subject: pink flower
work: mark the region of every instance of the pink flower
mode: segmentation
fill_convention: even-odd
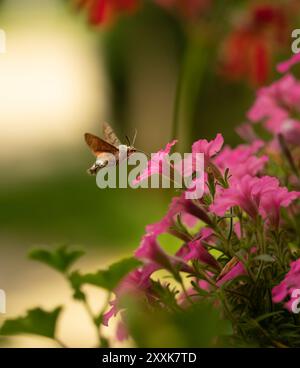
[[[290,264],[290,270],[285,276],[282,282],[273,288],[272,291],[273,303],[279,303],[283,301],[288,297],[291,299],[285,303],[285,307],[292,312],[292,306],[294,299],[292,296],[294,289],[300,289],[300,258]]]
[[[225,147],[222,151],[216,158],[213,162],[224,172],[228,167],[230,175],[231,175],[235,178],[239,177],[240,178],[246,175],[254,176],[263,169],[265,165],[268,160],[267,156],[258,157],[253,154],[257,153],[263,146],[264,144],[261,140],[256,140],[250,145],[241,145],[234,149],[232,149],[229,147]]]
[[[177,272],[179,271],[188,272],[193,270],[190,267],[178,257],[168,255],[159,245],[156,239],[156,235],[152,234],[146,234],[142,239],[141,243],[139,247],[135,252],[135,257],[142,260],[147,263],[156,265],[158,269],[159,268],[163,268],[173,273],[174,271]]]
[[[194,240],[188,243],[188,250],[187,254],[182,258],[187,261],[192,260],[197,260],[216,269],[219,269],[219,265],[215,258],[207,251],[206,247],[202,244],[200,239],[196,240]]]
[[[285,189],[280,187],[275,190],[268,191],[262,196],[261,200],[260,209],[260,213],[264,219],[268,220],[268,224],[273,227],[278,228],[280,220],[280,208],[284,207],[288,207],[293,201],[299,198],[300,192],[293,191],[289,192],[286,187]]]
[[[225,283],[234,279],[239,276],[248,274],[242,262],[240,260],[230,271],[220,278],[218,282],[217,281],[217,286],[221,286]]]
[[[133,185],[137,185],[138,184],[142,181],[149,178],[150,177],[155,174],[162,174],[163,168],[164,163],[167,163],[166,159],[170,152],[172,147],[177,143],[177,140],[173,140],[173,141],[167,144],[165,148],[152,155],[151,159],[148,163],[148,167],[142,172],[140,176],[133,181]]]
[[[244,124],[239,125],[236,129],[237,134],[245,141],[249,143],[251,143],[257,140],[258,138],[258,137],[254,130],[252,125],[249,123],[242,123]]]
[[[178,257],[182,257],[186,261],[193,260],[197,260],[216,269],[219,269],[219,265],[215,258],[210,254],[203,243],[203,242],[208,243],[214,238],[212,229],[208,228],[201,229],[199,237],[198,237],[191,241],[187,243],[182,247],[180,249],[176,254]]]
[[[129,273],[120,283],[114,292],[116,296],[115,300],[111,302],[110,301],[111,309],[103,315],[102,325],[108,326],[109,322],[111,318],[116,316],[119,311],[120,306],[120,302],[124,295],[132,295],[136,296],[143,295],[150,297],[151,293],[150,290],[151,288],[150,275],[157,270],[157,266],[153,264],[148,264],[141,268],[135,270]]]
[[[224,215],[228,209],[234,206],[238,206],[242,208],[250,217],[254,218],[258,215],[259,211],[260,200],[262,195],[273,187],[278,188],[278,183],[277,179],[269,177],[258,178],[247,175],[239,180],[234,180],[231,184],[230,188],[223,190],[218,196],[215,201],[210,208],[213,212],[220,216]]]
[[[299,145],[300,143],[300,123],[298,120],[292,119],[287,119],[289,120],[285,120],[281,126],[280,131],[279,133],[282,134],[285,139],[287,143],[294,145]]]
[[[292,57],[286,61],[279,63],[277,67],[278,72],[282,73],[286,73],[287,72],[295,65],[300,62],[300,53],[298,53],[293,55],[292,56]]]
[[[121,312],[121,321],[119,321],[117,326],[116,335],[117,340],[121,342],[127,339],[128,339],[129,335],[127,328],[123,320],[124,318],[124,317]]]
[[[210,141],[208,141],[205,139],[201,139],[193,143],[192,148],[192,153],[194,154],[199,153],[203,153],[204,155],[205,161],[207,161],[211,158],[215,156],[221,149],[224,143],[224,139],[222,135],[220,134],[221,133],[217,134],[216,138]]]
[[[276,135],[280,130],[282,125],[290,116],[290,111],[300,111],[300,84],[292,75],[288,74],[268,87],[261,88],[257,94],[257,98],[253,106],[248,112],[248,118],[255,123],[263,121],[267,129]]]
[[[179,197],[175,197],[173,198],[168,211],[166,215],[158,222],[147,226],[146,231],[147,233],[151,233],[157,236],[163,233],[169,232],[175,235],[179,235],[174,232],[174,227],[177,215],[183,215],[182,221],[188,226],[193,227],[197,221],[201,220],[207,224],[211,224],[211,220],[205,211],[198,206],[191,200],[184,198],[184,193]]]
[[[218,196],[210,209],[219,216],[223,216],[228,209],[234,206],[240,206],[248,215],[254,219],[260,214],[264,220],[268,220],[268,224],[277,228],[280,218],[280,207],[288,207],[295,199],[299,198],[300,192],[290,192],[285,188],[279,186],[279,181],[275,178],[266,176],[261,178],[251,177],[247,175],[241,179],[232,181],[231,187],[222,191]]]

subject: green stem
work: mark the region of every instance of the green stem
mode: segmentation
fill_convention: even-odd
[[[54,340],[61,348],[68,348],[68,346],[64,345],[66,344],[62,342],[59,338],[55,337]]]
[[[102,337],[100,331],[100,329],[96,321],[96,318],[89,304],[86,299],[85,297],[82,301],[83,304],[92,322],[96,329],[97,339],[98,337],[99,346],[103,345],[102,344]]]
[[[189,295],[187,290],[182,279],[180,279],[180,284],[182,288],[184,294],[186,298],[192,306],[194,303],[191,298],[190,295]]]
[[[172,133],[171,140],[176,139],[178,139],[180,123],[181,102],[182,90],[184,77],[185,73],[186,59],[185,54],[181,63],[176,88],[175,99],[173,115],[172,128]]]

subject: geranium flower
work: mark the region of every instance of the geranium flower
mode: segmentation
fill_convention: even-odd
[[[251,84],[257,85],[261,85],[265,83],[269,75],[273,52],[280,46],[285,46],[285,41],[282,36],[286,33],[287,21],[284,9],[280,7],[269,4],[267,5],[257,5],[251,8],[244,16],[241,20],[240,24],[227,38],[224,42],[222,60],[222,73],[227,76],[233,79],[242,79],[247,78]]]
[[[211,0],[155,0],[156,3],[161,6],[170,10],[175,9],[173,10],[177,11],[179,15],[190,18],[195,18],[204,11],[208,9],[211,4]]]
[[[138,7],[139,0],[78,0],[77,2],[78,6],[87,8],[89,13],[89,19],[90,23],[94,25],[98,25],[109,21],[121,13],[130,12],[134,11]]]
[[[284,305],[288,310],[293,311],[292,309],[293,303],[295,299],[292,294],[294,290],[300,290],[300,258],[290,264],[290,270],[285,276],[282,282],[278,285],[273,288],[272,291],[273,303],[282,303],[285,299],[290,298]]]

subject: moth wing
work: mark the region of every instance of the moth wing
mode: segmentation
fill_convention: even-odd
[[[116,147],[100,138],[94,135],[89,133],[85,133],[84,137],[87,144],[95,156],[98,157],[101,153],[105,152],[114,154],[114,155],[119,151]]]
[[[111,126],[107,123],[104,123],[103,126],[103,135],[105,140],[112,145],[116,147],[120,147],[118,146],[121,145],[121,141],[119,140]]]
[[[108,166],[117,165],[118,163],[117,157],[113,156],[112,156],[110,152],[101,152],[97,157],[97,161],[95,162],[102,162],[103,164],[103,166]]]

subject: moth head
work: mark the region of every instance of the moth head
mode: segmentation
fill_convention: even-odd
[[[101,167],[97,162],[91,166],[87,171],[87,173],[94,176],[97,175],[98,171],[102,168]]]
[[[107,166],[108,161],[104,161],[101,159],[97,159],[96,162],[86,171],[91,175],[97,175],[98,171],[104,167]]]

